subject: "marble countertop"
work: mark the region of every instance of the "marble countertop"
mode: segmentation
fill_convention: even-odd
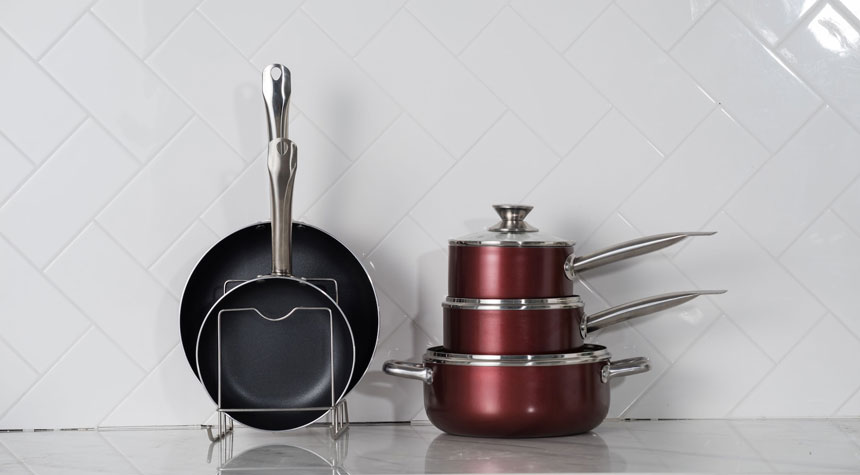
[[[391,424],[367,425],[353,424],[341,438],[333,442],[326,426],[316,426],[285,433],[271,433],[239,428],[225,440],[211,444],[202,428],[21,432],[0,433],[0,473],[5,475],[58,473],[67,474],[101,473],[147,475],[166,474],[269,473],[314,474],[515,473],[644,472],[795,473],[860,472],[860,419],[816,420],[785,420],[608,421],[589,434],[549,439],[484,439],[450,436],[429,425]]]

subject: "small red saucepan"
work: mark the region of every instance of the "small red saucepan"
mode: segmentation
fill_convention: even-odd
[[[530,354],[563,353],[582,345],[587,333],[633,318],[650,314],[683,304],[701,295],[725,293],[725,290],[697,290],[692,291],[668,293],[634,301],[585,316],[581,299],[577,296],[539,299],[480,299],[448,298],[443,303],[443,344],[445,349],[452,352],[474,354]]]
[[[449,241],[449,272],[448,295],[452,297],[490,299],[548,298],[574,295],[573,280],[576,273],[614,262],[652,252],[675,244],[691,236],[713,235],[713,232],[684,232],[653,235],[625,242],[585,256],[574,256],[574,241],[542,233],[524,220],[533,206],[519,205],[493,205],[502,220],[487,230]]]
[[[429,419],[437,428],[455,435],[485,437],[542,437],[571,435],[589,431],[601,423],[608,412],[610,400],[609,382],[612,378],[645,372],[650,369],[647,358],[641,357],[610,362],[610,355],[606,348],[598,345],[586,345],[575,353],[535,355],[473,355],[448,353],[441,347],[429,348],[422,364],[388,360],[382,368],[387,374],[424,381],[424,404]]]

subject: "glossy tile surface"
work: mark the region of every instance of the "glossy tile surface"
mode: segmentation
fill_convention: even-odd
[[[429,425],[354,425],[339,439],[333,442],[323,426],[285,433],[268,433],[239,429],[224,441],[211,444],[202,429],[77,432],[0,433],[0,467],[7,473],[59,473],[101,473],[155,475],[181,473],[189,475],[223,473],[384,474],[461,473],[682,473],[794,473],[855,472],[860,462],[857,435],[860,424],[856,419],[812,420],[767,421],[664,421],[606,422],[592,432],[576,436],[545,439],[485,439],[450,436]]]
[[[583,272],[573,287],[591,313],[647,295],[690,289],[728,289],[728,294],[703,298],[592,334],[590,340],[608,344],[616,358],[644,355],[652,360],[652,372],[616,383],[610,414],[619,417],[855,417],[860,415],[860,383],[851,366],[833,360],[860,361],[860,311],[855,303],[860,273],[860,0],[299,0],[7,0],[0,2],[0,363],[0,429],[203,423],[214,420],[212,406],[178,351],[178,307],[189,273],[208,247],[236,230],[270,218],[265,127],[259,72],[272,61],[287,65],[292,76],[289,136],[300,149],[292,216],[326,230],[352,250],[371,274],[380,305],[380,333],[371,370],[349,397],[356,421],[425,420],[420,384],[381,374],[386,358],[414,360],[443,337],[440,302],[447,292],[447,240],[494,224],[493,202],[517,201],[536,206],[527,220],[544,232],[576,241],[576,255],[654,233],[709,230],[718,235],[692,239],[657,253]],[[771,451],[770,430],[751,429],[754,445],[736,444],[740,425],[707,428],[716,437],[710,449],[677,457],[667,466],[658,454],[630,469],[713,467],[714,471],[765,471],[824,466],[830,450],[773,461],[758,457]],[[119,473],[158,467],[159,457],[113,467]],[[35,472],[99,470],[81,460]],[[687,446],[683,430],[656,447]],[[1,464],[4,474],[29,470],[16,459]]]

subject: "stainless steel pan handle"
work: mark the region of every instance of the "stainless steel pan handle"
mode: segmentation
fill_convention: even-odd
[[[634,318],[650,314],[680,305],[703,295],[723,294],[727,290],[695,290],[693,291],[675,292],[658,295],[626,303],[586,316],[583,320],[583,338],[587,332],[593,331]]]
[[[270,140],[269,144],[267,161],[270,185],[272,221],[272,275],[291,275],[291,259],[292,201],[297,161],[297,146],[287,138],[288,107],[291,90],[289,70],[282,65],[272,64],[264,69],[262,74],[263,96],[266,107]]]
[[[266,108],[269,138],[269,142],[278,138],[288,138],[288,112],[291,93],[291,72],[281,64],[272,64],[264,68],[262,75],[262,92]]]
[[[709,236],[717,232],[675,232],[648,236],[628,241],[606,248],[584,256],[576,256],[572,254],[567,258],[564,264],[564,271],[567,278],[573,280],[576,274],[580,272],[622,260],[653,252],[673,245],[689,237],[696,236]]]
[[[422,381],[426,383],[432,383],[433,377],[433,370],[427,367],[422,363],[416,363],[392,360],[388,360],[383,365],[383,372],[390,375],[410,379],[414,379]]]
[[[635,357],[626,359],[614,361],[604,366],[601,373],[601,380],[605,383],[614,378],[643,373],[650,371],[650,361],[645,357]]]

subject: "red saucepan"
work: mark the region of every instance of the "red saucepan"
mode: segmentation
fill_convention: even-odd
[[[652,252],[675,244],[691,236],[713,235],[713,232],[684,232],[653,235],[625,242],[585,256],[575,256],[573,250],[575,242],[543,233],[523,220],[533,207],[524,205],[493,205],[502,220],[487,230],[449,241],[449,272],[448,295],[452,297],[489,299],[530,298],[548,298],[573,295],[573,280],[576,273],[621,260]]]
[[[650,370],[648,360],[642,357],[610,362],[610,355],[606,348],[598,345],[586,345],[574,353],[538,355],[474,355],[449,353],[440,347],[429,348],[422,364],[388,360],[382,368],[387,374],[424,381],[425,409],[429,419],[437,428],[455,435],[486,437],[541,437],[571,435],[589,431],[600,424],[608,413],[610,398],[609,381],[615,377],[644,372]]]
[[[683,304],[701,295],[725,293],[725,290],[698,290],[694,291],[668,293],[634,301],[585,316],[581,299],[577,296],[541,299],[479,299],[447,298],[443,305],[443,344],[445,349],[452,352],[474,354],[507,354],[512,355],[562,353],[581,346],[587,333],[633,318],[650,314]]]

